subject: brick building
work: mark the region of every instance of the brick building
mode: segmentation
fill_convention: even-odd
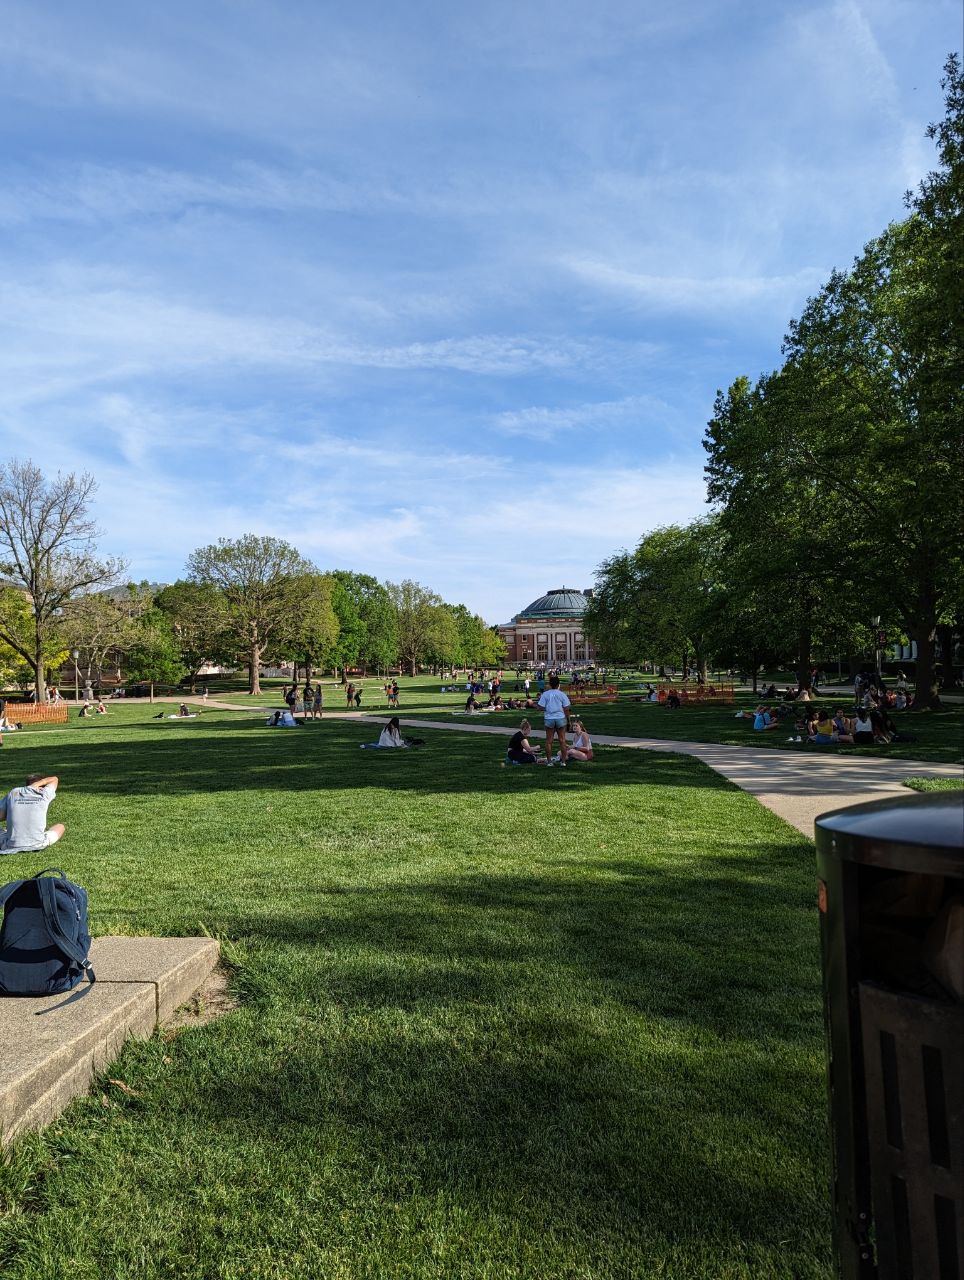
[[[499,626],[499,634],[508,647],[508,664],[552,665],[589,663],[595,659],[595,651],[585,636],[582,627],[582,618],[592,592],[564,587],[550,591],[530,604],[506,624]]]

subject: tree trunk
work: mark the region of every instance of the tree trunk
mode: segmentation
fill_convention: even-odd
[[[937,709],[941,707],[934,660],[936,625],[931,621],[908,630],[909,637],[917,643],[917,655],[915,671],[914,711],[926,708]]]
[[[249,657],[249,695],[253,696],[261,694],[260,677],[260,664],[261,646],[252,641],[250,648]]]
[[[755,696],[758,692],[758,683],[759,665],[758,656],[755,652],[752,656],[752,691]]]
[[[411,671],[410,673],[413,678],[416,674],[416,662],[413,656],[411,660]]]
[[[154,703],[155,699],[154,692],[154,682],[155,681],[151,680],[150,685],[150,703]]]

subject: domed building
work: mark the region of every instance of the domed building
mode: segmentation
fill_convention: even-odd
[[[582,618],[593,591],[563,587],[551,590],[531,603],[498,630],[508,649],[507,662],[538,665],[544,663],[551,666],[566,663],[586,663],[594,660],[595,652],[583,633]]]

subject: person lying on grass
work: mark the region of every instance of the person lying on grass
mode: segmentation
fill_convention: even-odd
[[[301,727],[300,723],[294,716],[288,708],[276,710],[266,723],[268,727]]]
[[[5,821],[6,829],[0,843],[0,855],[38,851],[57,842],[65,834],[65,826],[58,823],[46,829],[47,811],[56,794],[59,781],[57,776],[34,775],[27,776],[26,785],[13,788],[0,803],[0,821]]]
[[[771,714],[770,709],[765,705],[761,704],[757,709],[754,715],[753,724],[754,731],[765,731],[779,728],[779,722],[775,716]]]

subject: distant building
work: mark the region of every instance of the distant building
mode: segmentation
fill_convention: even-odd
[[[584,634],[582,619],[592,592],[563,587],[549,591],[526,607],[508,623],[497,628],[508,649],[507,662],[556,665],[567,663],[587,663],[595,660],[595,651]]]

